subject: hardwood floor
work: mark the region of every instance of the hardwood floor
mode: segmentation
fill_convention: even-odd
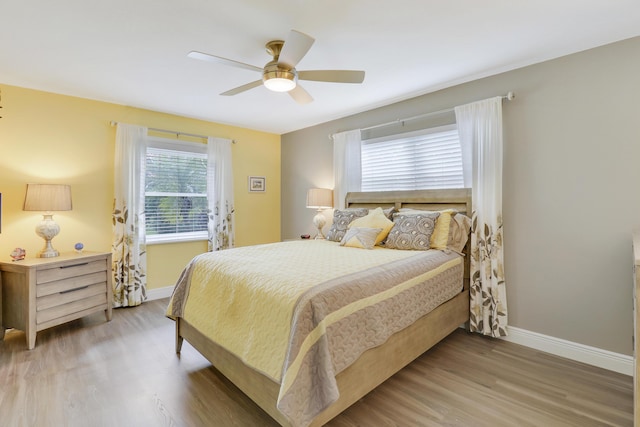
[[[174,352],[174,324],[163,315],[168,300],[149,301],[138,308],[114,310],[112,322],[105,323],[103,314],[99,313],[38,333],[35,350],[27,351],[24,332],[9,330],[0,346],[0,427],[53,426],[77,427],[215,426],[277,426],[275,422],[216,371],[201,355],[185,342],[180,358]],[[328,424],[333,427],[380,426],[632,426],[632,377],[570,361],[503,341],[490,339],[458,330]]]

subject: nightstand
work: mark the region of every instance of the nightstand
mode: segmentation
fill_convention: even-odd
[[[36,332],[100,311],[104,311],[108,322],[112,318],[112,299],[111,254],[98,252],[84,252],[82,253],[66,253],[54,258],[29,258],[14,262],[9,259],[0,260],[2,303],[0,327],[0,336],[4,336],[4,329],[14,328],[25,331],[28,349],[35,348]]]

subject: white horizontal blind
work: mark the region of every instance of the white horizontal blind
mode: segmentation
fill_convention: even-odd
[[[362,191],[381,191],[427,189],[450,188],[464,188],[461,151],[457,129],[453,125],[393,136],[362,141]]]
[[[154,242],[154,237],[169,238],[176,239],[181,237],[192,238],[206,238],[208,216],[207,211],[207,154],[197,152],[155,147],[148,147],[146,158],[145,183],[145,217],[147,238]]]

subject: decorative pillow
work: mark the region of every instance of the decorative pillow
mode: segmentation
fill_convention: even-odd
[[[354,247],[356,248],[371,249],[375,246],[376,238],[382,230],[381,228],[350,227],[341,241],[340,246]]]
[[[341,210],[335,209],[333,217],[333,222],[327,234],[327,240],[338,242],[340,242],[344,236],[349,225],[354,219],[366,216],[368,214],[369,210],[365,208],[358,208],[356,209],[349,209]]]
[[[393,214],[397,212],[397,211],[394,206],[389,208],[382,209],[385,215],[389,220],[393,220]]]
[[[394,225],[392,229],[389,233],[385,243],[385,247],[393,249],[418,250],[426,250],[430,249],[430,242],[435,226],[437,220],[441,213],[437,212],[426,212],[407,215],[400,213],[394,214]]]
[[[407,215],[423,214],[426,213],[436,212],[440,213],[435,225],[435,228],[431,237],[430,244],[430,248],[443,250],[447,249],[448,245],[452,216],[458,212],[453,209],[448,209],[440,211],[423,211],[412,209],[400,209],[400,213]]]
[[[452,250],[462,253],[466,244],[467,243],[471,227],[471,219],[465,215],[457,213],[451,219],[448,242],[447,243],[447,247]]]
[[[388,219],[381,208],[379,207],[372,210],[365,216],[354,220],[348,227],[380,228],[381,230],[376,239],[375,244],[380,244],[387,236],[394,225],[394,222]]]
[[[453,209],[448,209],[446,210],[438,211],[440,214],[436,222],[435,228],[431,238],[431,247],[435,249],[445,250],[447,247],[452,217],[458,212]]]

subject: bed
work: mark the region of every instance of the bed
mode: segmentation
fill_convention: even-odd
[[[373,250],[346,248],[335,242],[291,241],[198,256],[184,269],[166,313],[176,324],[176,353],[180,352],[184,338],[262,409],[283,426],[321,426],[330,420],[469,320],[469,299],[468,258],[449,250],[435,251],[401,251],[377,248]],[[346,208],[413,210],[443,211],[451,208],[463,214],[471,212],[470,189],[419,190],[418,191],[349,193],[346,198]],[[225,294],[205,284],[212,277],[228,277],[227,264],[241,255],[245,261],[236,267],[247,272],[271,290],[258,298],[239,287]],[[391,312],[393,320],[379,328],[381,332],[365,331],[367,339],[360,339],[362,332],[352,332],[353,325],[367,323],[362,317],[367,310],[372,313]],[[255,271],[266,271],[265,265],[278,259],[298,260],[306,265],[299,273],[280,268],[279,275],[259,277]],[[230,302],[240,298],[252,302],[244,310],[258,321],[253,326],[244,324]],[[349,253],[349,261],[327,271],[314,264],[316,257],[321,263],[338,251],[342,260]],[[423,294],[427,286],[436,287],[436,295],[428,303],[412,304],[418,294]],[[357,283],[367,295],[354,297],[351,283]],[[403,272],[417,271],[414,277],[395,278],[395,270]],[[288,300],[296,303],[279,310],[271,308]],[[289,314],[278,320],[279,312],[287,310],[295,314],[293,322]],[[285,292],[278,282],[301,288]],[[202,320],[204,315],[217,318],[213,326]],[[444,275],[453,285],[441,285],[440,280]],[[224,301],[223,306],[211,309],[216,300]],[[406,306],[413,317],[397,308]],[[354,354],[342,349],[354,346]],[[268,311],[273,312],[274,320],[266,317]],[[325,308],[333,304],[339,308]],[[267,342],[275,346],[266,348]]]

